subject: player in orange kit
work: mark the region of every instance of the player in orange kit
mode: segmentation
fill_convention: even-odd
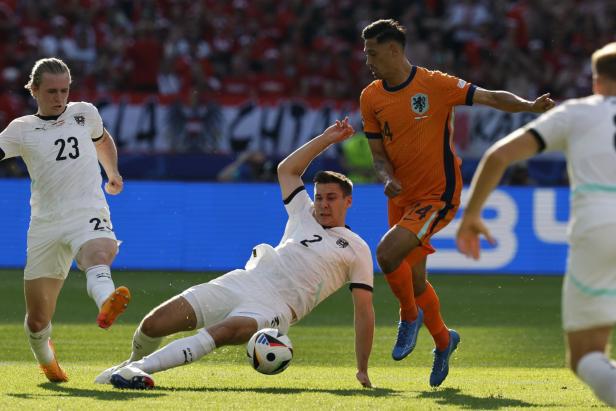
[[[390,229],[379,242],[376,253],[378,263],[400,304],[400,318],[397,340],[391,355],[396,361],[405,358],[415,346],[419,329],[424,322],[435,340],[434,361],[430,379],[430,386],[439,386],[448,375],[450,356],[460,341],[459,334],[445,325],[441,316],[438,297],[426,277],[426,257],[435,251],[429,239],[453,219],[459,206],[462,183],[459,160],[452,144],[455,105],[479,103],[510,112],[528,111],[542,113],[555,105],[547,93],[531,102],[504,91],[492,91],[483,89],[450,75],[412,65],[404,54],[406,30],[396,20],[377,20],[364,28],[362,35],[368,67],[377,79],[362,91],[360,102],[365,134],[369,139],[375,169],[379,178],[384,184],[388,202],[388,217]]]

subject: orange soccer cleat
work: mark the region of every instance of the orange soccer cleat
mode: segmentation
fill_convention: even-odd
[[[60,366],[58,362],[56,357],[55,348],[51,340],[49,340],[48,344],[54,355],[52,362],[46,365],[39,364],[42,371],[50,382],[68,382],[68,377],[66,373]]]
[[[110,327],[119,315],[125,311],[131,298],[131,294],[127,287],[123,286],[120,286],[108,297],[101,307],[97,318],[97,322],[100,328],[106,329]]]

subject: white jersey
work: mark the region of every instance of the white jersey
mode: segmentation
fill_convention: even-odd
[[[567,234],[580,234],[589,229],[600,225],[616,223],[616,96],[609,97],[597,95],[570,100],[550,111],[528,124],[526,128],[544,143],[546,151],[563,151],[568,161],[568,172],[572,194],[571,199],[571,217]]]
[[[107,205],[101,186],[102,182],[101,173],[93,140],[102,137],[103,129],[102,120],[97,110],[92,104],[84,102],[70,102],[61,116],[39,117],[35,115],[29,115],[14,119],[0,135],[0,148],[5,154],[6,158],[21,156],[26,164],[31,180],[31,197],[30,201],[32,217],[48,218],[68,214],[73,210],[87,208],[104,209]]]
[[[254,248],[253,254],[246,267],[249,275],[236,274],[226,275],[212,281],[221,285],[234,285],[245,289],[249,287],[276,295],[294,311],[298,321],[316,307],[319,303],[346,284],[353,288],[373,289],[373,265],[370,249],[363,239],[346,227],[323,228],[313,216],[313,203],[302,185],[284,201],[289,217],[283,237],[277,247],[273,248],[265,243]]]

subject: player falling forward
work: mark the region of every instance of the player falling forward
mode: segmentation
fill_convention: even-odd
[[[195,286],[163,303],[144,318],[133,337],[132,354],[128,360],[101,373],[96,379],[96,383],[110,383],[119,388],[151,388],[154,383],[150,374],[193,362],[221,346],[246,343],[258,329],[273,327],[286,334],[290,325],[295,324],[311,311],[322,301],[348,282],[354,303],[355,324],[356,378],[365,387],[372,386],[368,374],[368,361],[371,351],[374,329],[374,313],[372,303],[373,269],[371,253],[366,243],[345,225],[346,213],[352,202],[352,183],[346,176],[333,172],[320,172],[315,177],[315,199],[313,203],[306,191],[301,176],[315,157],[332,144],[342,142],[355,132],[346,119],[335,124],[288,156],[278,167],[278,178],[285,207],[289,216],[283,237],[276,249],[264,243],[255,247],[245,269],[234,270],[207,283]],[[174,341],[158,350],[163,337],[179,332],[199,329],[195,335]]]
[[[362,91],[360,102],[365,131],[373,155],[374,167],[380,180],[385,184],[385,193],[388,198],[388,216],[390,229],[379,242],[376,253],[378,263],[400,305],[400,317],[397,340],[392,353],[393,360],[401,360],[411,353],[415,346],[419,329],[424,322],[435,342],[434,359],[429,385],[439,386],[448,375],[450,357],[460,341],[459,334],[446,326],[441,316],[439,299],[432,285],[427,281],[426,268],[427,256],[435,251],[430,242],[431,237],[446,226],[454,217],[459,206],[462,183],[460,168],[460,159],[456,156],[452,142],[454,111],[456,105],[479,103],[510,112],[526,111],[544,112],[555,104],[546,93],[531,103],[507,92],[486,90],[449,75],[412,65],[403,53],[406,40],[404,27],[394,20],[379,20],[368,25],[362,32],[368,67],[377,79]]]
[[[594,391],[598,398],[616,408],[616,365],[606,354],[611,332],[616,321],[616,256],[613,245],[616,230],[616,43],[611,43],[592,54],[593,96],[568,101],[493,145],[484,155],[474,176],[470,189],[470,196],[457,235],[458,248],[464,254],[475,259],[480,257],[479,235],[484,235],[490,242],[494,242],[481,218],[481,209],[488,196],[496,187],[509,164],[529,158],[542,151],[563,151],[567,159],[571,193],[571,216],[568,228],[569,253],[562,291],[562,319],[568,347],[567,352],[571,369]]]
[[[0,159],[21,156],[26,164],[31,180],[31,217],[27,243],[27,261],[24,273],[24,284],[26,307],[25,330],[34,355],[45,375],[52,382],[68,381],[68,377],[58,363],[51,339],[51,322],[59,293],[67,276],[73,259],[86,274],[88,295],[93,298],[99,309],[97,321],[101,328],[108,328],[125,308],[131,298],[127,288],[122,286],[116,289],[111,278],[110,266],[117,252],[117,241],[112,229],[109,209],[101,188],[102,183],[99,160],[103,166],[109,179],[105,187],[107,193],[116,195],[122,191],[123,183],[117,167],[117,151],[112,138],[104,128],[98,111],[92,104],[83,102],[67,102],[71,80],[69,68],[60,59],[50,58],[37,61],[33,68],[27,86],[38,105],[37,114],[14,119],[0,135]]]

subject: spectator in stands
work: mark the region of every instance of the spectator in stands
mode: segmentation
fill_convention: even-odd
[[[236,159],[220,171],[217,176],[217,180],[221,182],[267,182],[274,181],[276,176],[276,164],[272,161],[262,152],[255,150],[246,150],[239,155]]]

